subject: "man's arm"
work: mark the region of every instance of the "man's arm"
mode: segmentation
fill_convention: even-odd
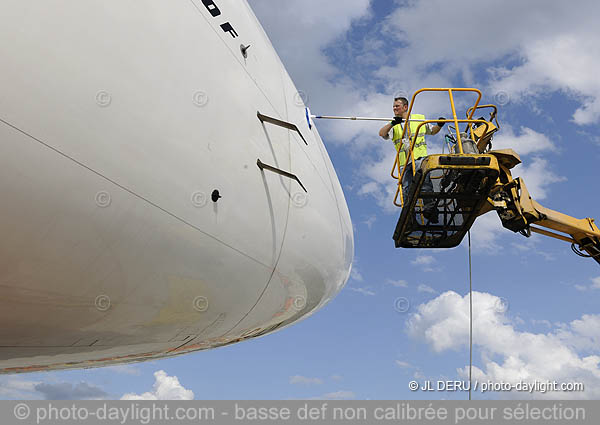
[[[394,119],[390,122],[385,125],[380,129],[379,134],[383,139],[388,140],[389,138],[389,133],[390,131],[395,125],[402,124],[403,120],[401,117],[394,117]]]
[[[393,126],[391,122],[389,123],[387,123],[380,129],[379,134],[384,140],[388,140],[389,138],[389,133]]]
[[[444,122],[439,122],[434,125],[435,126],[426,125],[426,130],[427,128],[426,134],[431,135],[435,135],[440,132],[443,127],[446,123]],[[444,120],[447,118],[441,117],[437,118],[440,120]]]
[[[439,125],[435,125],[431,127],[431,131],[430,133],[431,135],[435,135],[440,132],[442,127],[439,126]]]
[[[441,121],[436,124],[437,125],[433,127],[432,131],[432,135],[439,133],[446,123],[445,121]],[[442,120],[446,120],[446,118],[444,117],[440,117],[437,119]]]

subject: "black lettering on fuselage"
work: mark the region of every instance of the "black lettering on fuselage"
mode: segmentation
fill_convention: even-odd
[[[220,10],[213,0],[202,0],[202,2],[206,8],[213,17],[217,17],[221,15],[221,11]],[[237,32],[229,22],[222,23],[220,26],[224,32],[229,33],[233,38],[237,38],[239,36]]]
[[[213,0],[202,0],[202,2],[206,8],[211,14],[214,18],[220,15],[221,13],[219,9],[216,5]]]
[[[238,36],[238,34],[228,21],[227,23],[222,24],[221,27],[225,33],[226,32],[227,32],[231,34],[233,38],[239,37]]]

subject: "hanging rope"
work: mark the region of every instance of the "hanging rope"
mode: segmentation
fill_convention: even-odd
[[[472,352],[473,330],[473,310],[472,287],[472,274],[471,251],[471,242],[470,229],[468,232],[469,256],[469,285],[470,307],[470,312],[469,316],[470,324],[469,340],[470,338],[469,346],[470,352],[469,375],[469,400],[473,399],[471,393],[472,383]]]

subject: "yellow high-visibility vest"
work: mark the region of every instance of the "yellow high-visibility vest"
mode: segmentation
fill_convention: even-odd
[[[406,162],[408,150],[412,139],[411,135],[415,133],[418,127],[425,118],[425,116],[421,114],[411,114],[409,121],[409,130],[407,133],[408,143],[403,143],[401,139],[403,129],[401,125],[395,125],[393,128],[393,135],[392,139],[397,151],[399,151],[399,165],[403,166]],[[427,156],[427,148],[425,140],[426,129],[426,125],[422,125],[420,130],[413,149],[414,158],[417,159]]]

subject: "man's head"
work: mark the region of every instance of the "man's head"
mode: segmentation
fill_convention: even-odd
[[[395,116],[400,117],[406,118],[404,115],[407,113],[408,109],[408,100],[404,97],[398,97],[394,98],[393,108],[394,114]]]

